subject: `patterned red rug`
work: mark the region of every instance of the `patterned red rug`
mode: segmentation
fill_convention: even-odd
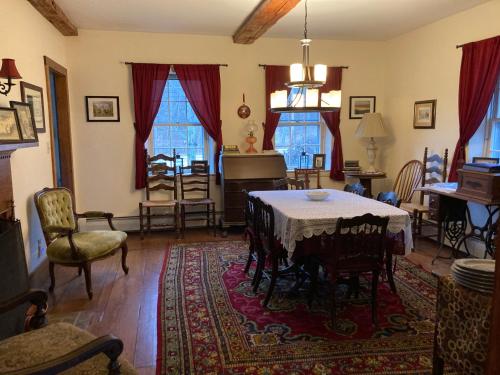
[[[261,306],[267,287],[267,281],[262,283],[259,293],[254,295],[251,285],[252,269],[249,276],[242,272],[247,256],[247,246],[242,242],[213,242],[172,246],[167,252],[159,283],[157,374],[429,374],[431,370],[436,284],[432,275],[404,259],[400,258],[395,276],[398,295],[393,294],[386,283],[380,283],[378,298],[378,328],[371,325],[368,281],[363,281],[359,300],[352,299],[341,305],[337,314],[338,326],[334,331],[331,326],[329,312],[331,291],[328,282],[323,282],[312,309],[307,308],[305,289],[291,297],[288,292],[294,280],[282,278],[278,284],[268,309]]]

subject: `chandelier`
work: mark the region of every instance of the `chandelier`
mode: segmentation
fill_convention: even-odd
[[[313,68],[309,64],[309,49],[311,41],[307,35],[307,0],[305,0],[305,7],[304,36],[301,40],[302,52],[302,63],[295,63],[290,65],[290,81],[284,84],[291,89],[291,94],[289,99],[287,90],[278,90],[272,93],[270,98],[271,112],[277,113],[292,112],[325,112],[339,110],[341,103],[341,90],[334,90],[320,94],[319,89],[325,84],[327,76],[327,66],[322,64],[315,64]]]

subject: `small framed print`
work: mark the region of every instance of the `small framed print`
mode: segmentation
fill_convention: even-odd
[[[20,83],[21,95],[21,99],[24,103],[28,103],[31,107],[32,113],[35,120],[36,128],[37,133],[46,133],[45,120],[44,105],[43,94],[43,90],[41,87],[22,81]]]
[[[11,108],[6,108],[2,107],[0,110],[0,144],[7,143],[18,143],[22,142],[21,131],[19,125],[18,117],[16,109]]]
[[[413,127],[416,129],[435,129],[436,105],[436,100],[416,101],[414,105],[414,112]]]
[[[325,163],[326,155],[324,154],[313,154],[313,168],[318,169],[324,170],[325,168]]]
[[[376,109],[376,96],[349,96],[349,119],[361,119],[365,113],[374,113]]]
[[[119,96],[85,96],[86,106],[87,122],[120,122],[119,103]]]
[[[14,101],[10,101],[10,107],[16,110],[18,118],[19,126],[21,132],[22,142],[37,142],[38,140],[35,121],[31,110],[31,106],[27,103],[20,102]]]

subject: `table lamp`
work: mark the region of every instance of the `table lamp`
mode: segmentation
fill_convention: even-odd
[[[369,142],[367,148],[367,154],[369,166],[366,172],[369,173],[375,173],[377,172],[374,166],[376,155],[377,147],[376,147],[374,138],[381,138],[387,136],[386,132],[383,125],[382,117],[380,113],[365,113],[355,133],[356,137],[361,138],[368,138]]]

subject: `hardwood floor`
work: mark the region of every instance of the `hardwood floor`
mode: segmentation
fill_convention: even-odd
[[[230,240],[240,240],[243,236],[239,233],[230,233],[225,239],[219,236],[215,238],[204,229],[188,230],[185,239],[176,241],[174,233],[153,233],[141,241],[138,234],[129,234],[128,244],[129,248],[128,263],[130,270],[129,275],[125,276],[121,268],[119,255],[92,264],[92,271],[94,298],[90,302],[86,294],[83,276],[79,277],[74,268],[56,267],[56,287],[49,300],[49,315],[57,316],[81,312],[90,316],[89,331],[96,335],[113,334],[124,341],[124,355],[138,370],[140,374],[154,374],[156,355],[156,321],[158,281],[167,245],[183,242],[194,242]],[[438,260],[434,266],[430,263],[437,249],[435,242],[424,240],[416,240],[416,251],[407,256],[415,263],[421,265],[427,270],[442,274],[448,274],[451,260]],[[32,280],[33,287],[40,287],[47,290],[49,285],[48,276],[44,271]]]

